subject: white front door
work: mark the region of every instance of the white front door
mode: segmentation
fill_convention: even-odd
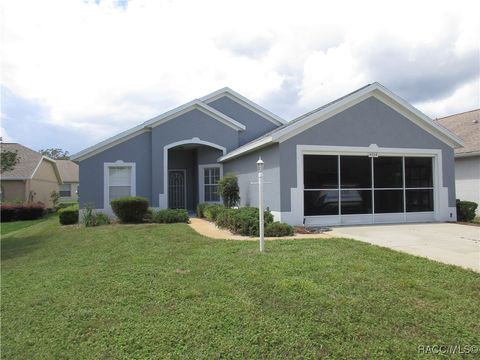
[[[168,207],[172,209],[186,209],[186,170],[182,169],[183,170],[169,170],[168,184],[168,188],[169,200]]]

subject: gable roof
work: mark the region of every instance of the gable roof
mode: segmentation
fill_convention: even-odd
[[[244,106],[278,125],[284,124],[285,121],[267,110],[245,98],[241,95],[228,88],[224,88],[198,99],[194,100],[168,111],[126,131],[120,133],[101,142],[72,155],[71,159],[77,161],[81,161],[140,134],[148,131],[157,126],[173,119],[194,109],[201,111],[222,123],[238,131],[246,131],[246,126],[208,105],[211,102],[223,96],[227,96]]]
[[[463,141],[458,137],[446,129],[440,126],[427,116],[407,102],[377,82],[362,87],[350,93],[309,112],[300,116],[286,124],[240,147],[221,157],[218,161],[225,161],[230,160],[265,146],[275,143],[282,142],[316,125],[372,96],[373,96],[403,115],[414,123],[442,141],[455,148],[463,145]]]
[[[465,144],[463,147],[455,149],[455,157],[480,155],[480,109],[478,109],[469,111],[452,115],[437,119],[438,123],[449,130],[454,133],[463,140]]]
[[[16,143],[1,143],[0,145],[1,151],[11,151],[17,153],[18,162],[11,171],[7,171],[1,174],[1,180],[25,180],[32,179],[43,160],[51,162],[53,165],[56,176],[59,181],[61,181],[61,179],[55,160],[54,160],[20,144]]]
[[[287,123],[285,120],[266,109],[255,103],[238,93],[228,87],[224,87],[199,99],[201,101],[206,104],[208,104],[218,99],[223,97],[227,97],[261,116],[267,120],[273,123],[278,126],[283,125]]]
[[[77,164],[70,160],[56,160],[57,167],[59,171],[60,176],[63,182],[79,182],[79,167]]]

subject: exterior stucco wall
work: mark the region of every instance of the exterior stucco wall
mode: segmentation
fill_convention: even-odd
[[[258,206],[258,185],[250,183],[258,181],[258,176],[256,163],[260,155],[265,164],[264,173],[264,180],[266,183],[264,186],[264,199],[265,207],[269,207],[273,211],[280,212],[280,175],[279,146],[276,144],[224,163],[224,174],[233,173],[237,176],[240,190],[240,206]]]
[[[478,156],[455,158],[455,172],[456,194],[456,198],[475,202],[480,205],[480,155]],[[480,209],[477,207],[477,214],[480,214]]]
[[[59,188],[58,179],[55,173],[54,166],[51,162],[42,159],[42,162],[35,173],[32,179],[27,182],[27,192],[32,195],[32,199],[36,202],[40,202],[44,203],[47,208],[53,207],[53,203],[50,197],[51,193],[54,191],[58,192]]]
[[[158,126],[152,130],[152,158],[151,162],[152,174],[152,188],[151,192],[153,195],[152,204],[155,208],[159,206],[159,194],[164,194],[164,147],[182,141],[190,141],[194,143],[199,140],[215,144],[218,146],[226,148],[227,152],[232,150],[238,147],[238,131],[212,118],[199,110],[192,110],[172,120]]]
[[[246,126],[246,131],[240,133],[239,140],[239,145],[242,145],[278,127],[278,126],[265,118],[239,104],[233,100],[225,96],[224,96],[208,104],[210,106],[241,123]]]
[[[0,184],[2,188],[2,200],[9,202],[15,202],[17,201],[22,202],[26,201],[26,180],[2,180]]]
[[[152,164],[151,157],[151,134],[148,132],[139,135],[104,151],[80,162],[79,165],[80,177],[79,194],[78,194],[80,206],[83,207],[88,203],[92,203],[94,208],[100,209],[104,209],[104,163],[120,160],[124,162],[136,162],[136,195],[148,198],[151,202],[151,168]]]
[[[297,187],[297,170],[296,145],[354,146],[359,147],[367,147],[372,144],[376,144],[380,147],[428,149],[438,149],[442,151],[443,171],[443,186],[448,188],[448,203],[450,207],[455,207],[454,156],[454,152],[452,148],[427,132],[396,111],[375,98],[371,97],[291,138],[280,144],[279,152],[280,160],[281,198],[281,211],[291,211],[291,189]]]

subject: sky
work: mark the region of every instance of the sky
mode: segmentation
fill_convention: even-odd
[[[287,121],[369,83],[379,82],[432,118],[480,108],[480,1],[306,1],[302,0],[182,1],[144,0],[140,1],[22,0],[2,0],[0,8],[1,46],[0,99],[2,141],[21,143],[36,150],[57,147],[74,153],[191,100],[227,86],[282,117]]]

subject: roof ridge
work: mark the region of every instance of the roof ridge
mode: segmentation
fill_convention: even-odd
[[[476,109],[469,110],[453,114],[449,115],[439,118],[435,118],[435,122],[436,121],[444,119],[451,117],[460,115],[472,112],[479,111],[480,111],[480,108],[476,108]]]

